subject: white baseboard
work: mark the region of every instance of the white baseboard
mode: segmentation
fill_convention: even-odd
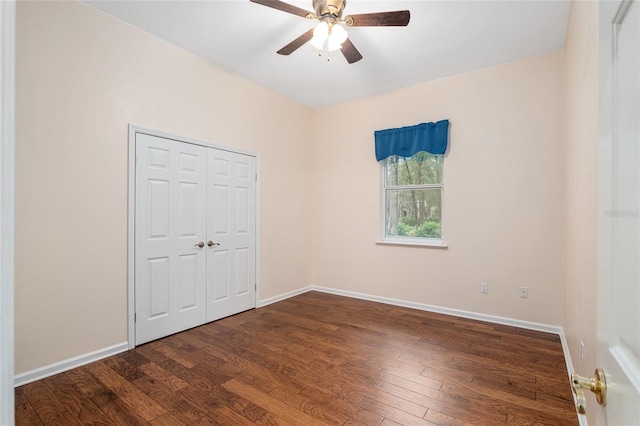
[[[532,330],[556,334],[561,334],[562,328],[558,326],[492,315],[461,310],[414,302],[397,299],[354,292],[318,286],[311,286],[311,290],[332,294],[376,302],[397,306],[410,308],[425,311],[460,317],[499,324],[512,326]]]
[[[77,367],[114,355],[128,350],[128,342],[123,342],[118,344],[89,353],[75,357],[19,374],[14,376],[14,386],[16,387],[57,374],[64,372]]]
[[[562,328],[561,329],[560,338],[565,359],[565,363],[567,368],[568,378],[569,382],[571,382],[571,374],[575,371],[573,365],[571,356],[568,344],[566,337]],[[579,426],[588,426],[587,417],[584,415],[577,414],[579,422]],[[577,401],[575,393],[573,394],[574,404],[577,408]]]
[[[260,301],[257,307],[263,307],[283,300],[305,293],[314,289],[313,286],[308,286],[303,288],[294,290],[289,292],[265,299]]]

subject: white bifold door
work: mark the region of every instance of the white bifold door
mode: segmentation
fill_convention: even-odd
[[[135,343],[140,344],[255,307],[256,221],[255,181],[256,171],[255,157],[223,150],[137,133],[136,138],[135,251]]]

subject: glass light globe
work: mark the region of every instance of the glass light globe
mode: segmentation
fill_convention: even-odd
[[[332,51],[340,49],[342,44],[346,40],[348,36],[346,30],[340,25],[334,24],[331,29],[331,33],[329,34],[328,43],[328,50]]]
[[[323,46],[329,35],[329,28],[327,22],[321,21],[315,28],[313,32],[313,37],[310,42],[311,45],[319,50],[322,50]]]

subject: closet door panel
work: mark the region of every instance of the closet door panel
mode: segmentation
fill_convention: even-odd
[[[198,246],[206,239],[207,151],[204,147],[143,134],[136,134],[135,279],[136,344],[140,344],[202,324],[206,321],[206,245]]]
[[[213,245],[208,246],[207,265],[207,288],[208,292],[207,321],[211,321],[241,312],[255,307],[256,261],[256,165],[254,157],[217,149],[209,149],[208,154],[208,170],[209,188],[207,202],[208,209],[207,224],[208,241]]]

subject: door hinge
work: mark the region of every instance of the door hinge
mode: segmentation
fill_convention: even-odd
[[[137,313],[134,313],[134,323],[137,322]]]
[[[258,177],[257,172],[255,175],[255,180],[257,183]]]

